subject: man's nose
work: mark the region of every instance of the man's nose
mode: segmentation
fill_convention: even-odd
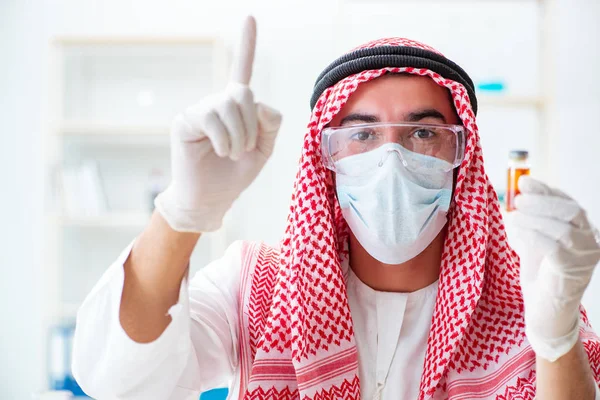
[[[386,148],[386,151],[382,155],[382,157],[379,162],[377,166],[381,167],[387,162],[392,162],[396,163],[401,164],[405,167],[407,166],[406,162],[402,154],[400,145],[396,144]]]

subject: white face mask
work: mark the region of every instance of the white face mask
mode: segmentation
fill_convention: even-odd
[[[408,261],[422,252],[433,240],[445,225],[452,194],[453,178],[452,166],[442,160],[412,152],[402,148],[397,144],[387,144],[373,151],[344,158],[335,164],[345,171],[354,171],[351,175],[336,174],[336,182],[338,198],[345,219],[356,238],[368,253],[381,262],[387,264],[398,264]],[[408,171],[402,163],[400,153],[404,158],[411,157],[422,167],[418,173]]]

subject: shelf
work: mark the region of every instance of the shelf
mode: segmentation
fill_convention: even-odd
[[[63,135],[91,136],[102,135],[138,135],[167,136],[170,130],[168,126],[154,125],[113,124],[98,123],[90,122],[64,122],[58,128],[57,133]]]
[[[103,124],[99,123],[79,122],[67,122],[60,125],[57,130],[57,134],[74,139],[83,140],[92,142],[109,143],[137,144],[141,143],[161,145],[169,145],[169,126],[153,125]],[[534,108],[543,108],[545,104],[544,98],[532,96],[511,96],[482,94],[478,94],[478,101],[480,108],[502,107],[511,108],[527,107]]]
[[[92,216],[79,216],[75,217],[65,216],[52,216],[51,218],[55,219],[56,223],[64,227],[85,228],[103,228],[126,229],[143,229],[147,224],[149,220],[149,213],[139,212],[113,212],[102,215]]]
[[[127,144],[168,145],[170,128],[168,126],[154,125],[145,125],[109,124],[78,122],[68,122],[60,125],[56,131],[57,135],[69,140],[74,140],[87,143],[110,144]]]
[[[518,96],[494,95],[477,93],[479,108],[498,107],[518,108],[520,107],[543,108],[546,103],[544,97],[530,96]]]

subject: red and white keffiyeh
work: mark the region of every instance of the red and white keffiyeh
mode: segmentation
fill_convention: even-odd
[[[420,387],[419,399],[533,399],[535,395],[535,356],[527,342],[524,331],[523,303],[519,281],[519,259],[508,245],[497,196],[485,172],[475,116],[465,87],[430,70],[407,67],[388,67],[361,72],[347,77],[322,93],[314,108],[305,137],[299,170],[296,178],[286,233],[279,249],[257,244],[248,253],[242,280],[240,315],[241,319],[240,346],[242,379],[240,399],[359,399],[358,357],[341,263],[347,258],[348,230],[337,201],[330,172],[322,165],[320,147],[321,130],[333,119],[359,85],[388,73],[409,73],[428,77],[450,90],[457,113],[468,133],[464,159],[458,172],[440,273],[439,286]],[[585,313],[582,308],[581,338],[591,363],[595,379],[600,382],[600,342],[589,326]],[[360,48],[383,46],[404,46],[436,51],[412,40],[393,38],[371,42]]]

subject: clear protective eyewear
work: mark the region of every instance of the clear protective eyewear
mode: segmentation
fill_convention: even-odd
[[[465,141],[466,137],[464,127],[459,125],[410,123],[367,123],[348,126],[324,128],[322,132],[322,154],[324,165],[333,172],[349,175],[354,175],[358,173],[344,167],[353,156],[365,155],[384,146],[388,152],[396,152],[400,157],[403,165],[411,172],[447,172],[459,166],[464,157]],[[366,173],[370,169],[381,165],[383,160],[376,157],[367,157],[372,161],[359,173]]]

